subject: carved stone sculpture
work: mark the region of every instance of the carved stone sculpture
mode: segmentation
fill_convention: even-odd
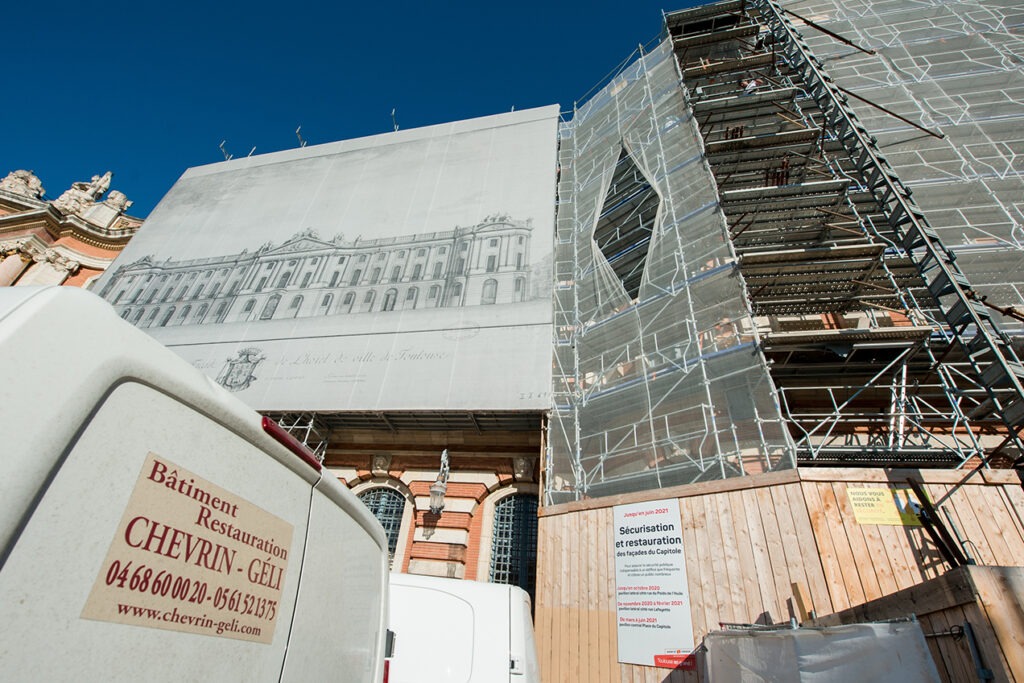
[[[533,472],[533,460],[530,458],[518,457],[513,459],[513,469],[514,479],[518,481],[531,479]]]
[[[0,189],[11,193],[30,198],[37,199],[41,198],[45,191],[40,180],[32,171],[26,170],[15,170],[7,175],[3,180],[0,180]]]
[[[125,194],[119,191],[113,190],[108,193],[105,202],[103,203],[120,213],[125,211],[131,206],[133,202],[129,200]]]
[[[371,462],[371,471],[376,476],[388,476],[392,458],[391,454],[385,453],[378,453],[373,456]]]
[[[88,209],[98,202],[100,197],[106,192],[109,187],[113,172],[108,171],[102,176],[94,175],[90,182],[74,182],[71,188],[64,192],[53,204],[57,208],[67,214],[72,214],[83,217]],[[117,193],[123,197],[122,193]]]

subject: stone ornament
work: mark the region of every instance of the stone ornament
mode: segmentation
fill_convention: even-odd
[[[371,471],[376,476],[388,476],[390,468],[392,457],[389,453],[378,453],[373,456],[371,462]]]
[[[103,195],[109,189],[112,176],[112,172],[108,171],[101,176],[93,175],[90,182],[79,181],[73,183],[71,188],[66,191],[52,204],[66,214],[71,214],[84,218],[89,209],[98,203]],[[110,193],[107,201],[102,203],[118,212],[125,210],[131,203],[123,193],[115,191]]]
[[[513,459],[513,473],[515,481],[532,479],[533,468],[533,462],[531,458],[518,457]]]
[[[15,170],[0,181],[0,190],[6,191],[17,195],[34,199],[40,199],[45,192],[40,179],[30,170]]]

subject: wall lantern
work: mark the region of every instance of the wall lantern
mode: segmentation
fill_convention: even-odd
[[[439,515],[444,507],[444,497],[446,492],[449,473],[448,449],[443,449],[441,456],[441,465],[436,480],[429,488],[430,496],[429,508],[432,514]]]

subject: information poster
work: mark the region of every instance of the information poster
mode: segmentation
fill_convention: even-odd
[[[921,508],[913,489],[905,488],[871,487],[850,487],[846,490],[857,524],[865,525],[922,526],[916,510]]]
[[[156,454],[149,453],[104,562],[81,614],[82,618],[265,643],[272,642],[290,553],[293,525]]]
[[[695,662],[690,652],[695,648],[681,531],[680,509],[677,500],[662,500],[614,507],[614,528],[618,654],[618,662],[666,668],[692,668]]]

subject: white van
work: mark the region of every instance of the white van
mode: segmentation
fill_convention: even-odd
[[[390,614],[389,629],[395,634],[391,661],[389,683],[540,683],[529,595],[520,588],[509,585],[393,573],[390,582]]]
[[[365,507],[332,477],[322,477],[319,464],[302,445],[140,331],[117,318],[110,306],[92,294],[71,288],[1,288],[0,293],[0,353],[5,365],[0,390],[0,670],[5,681],[214,680],[229,681],[383,680],[389,557],[383,530]]]

